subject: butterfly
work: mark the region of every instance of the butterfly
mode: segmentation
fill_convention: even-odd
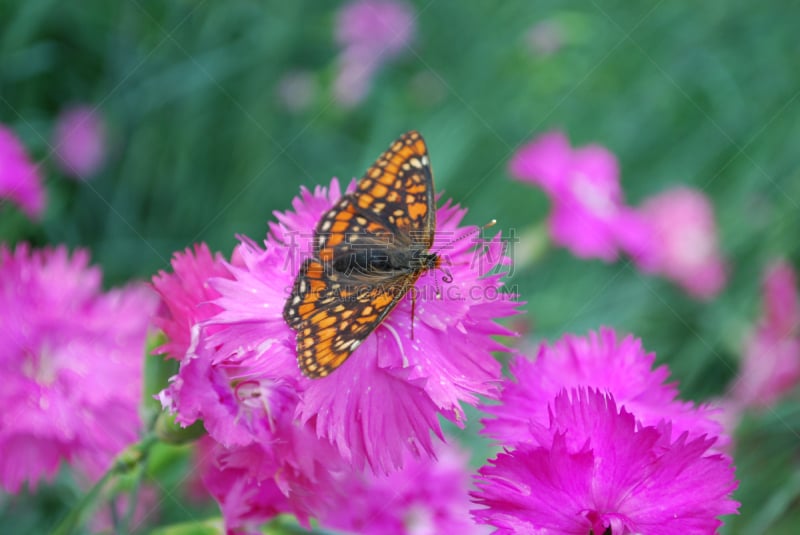
[[[354,192],[343,196],[320,220],[315,229],[312,256],[302,264],[284,308],[283,318],[296,333],[296,347],[299,366],[308,378],[322,378],[336,370],[365,339],[376,329],[425,272],[440,267],[440,255],[429,252],[434,240],[436,210],[433,181],[426,144],[419,132],[411,131],[401,136],[381,155],[360,180]]]

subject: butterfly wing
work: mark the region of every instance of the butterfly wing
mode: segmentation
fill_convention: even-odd
[[[402,245],[420,245],[429,250],[433,243],[435,224],[435,200],[433,180],[426,143],[418,132],[411,131],[398,138],[376,161],[359,181],[356,191],[343,197],[337,204],[322,217],[315,231],[315,245],[323,262],[351,251],[348,236],[360,238],[359,234],[376,234]]]
[[[350,278],[326,275],[326,266],[317,259],[308,259],[304,263],[295,282],[293,293],[284,310],[284,316],[291,327],[298,332],[296,336],[298,362],[303,373],[310,378],[324,377],[339,366],[377,326],[408,290],[407,278],[396,277],[379,285],[356,283]]]
[[[435,227],[435,200],[433,180],[426,143],[418,132],[410,131],[394,142],[388,150],[384,152],[368,170],[359,183],[355,195],[355,204],[362,210],[373,213],[379,221],[402,237],[410,237],[413,243],[423,244],[427,250],[432,246]]]

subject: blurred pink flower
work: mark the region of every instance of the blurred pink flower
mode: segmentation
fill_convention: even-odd
[[[38,219],[44,210],[45,204],[45,193],[38,167],[30,160],[23,145],[12,131],[0,124],[0,207],[6,198],[20,206],[27,216],[32,219]]]
[[[332,474],[342,469],[337,456],[321,457],[315,448],[320,442],[312,443],[314,437],[307,433],[308,443],[295,442],[282,446],[280,438],[274,443],[257,443],[229,448],[217,444],[212,452],[213,459],[203,479],[206,488],[219,503],[228,533],[261,533],[259,526],[280,514],[294,514],[303,526],[309,527],[309,518],[328,508],[339,487]],[[310,450],[299,449],[289,452],[288,448],[312,445]],[[287,462],[287,453],[298,462]]]
[[[785,261],[777,261],[768,268],[764,277],[763,288],[763,315],[754,330],[746,339],[741,369],[732,389],[733,398],[745,406],[765,407],[772,405],[788,391],[796,387],[800,381],[800,307],[798,303],[796,277],[793,267]]]
[[[722,290],[726,281],[725,265],[719,247],[713,208],[709,200],[702,192],[686,187],[677,187],[646,200],[637,211],[638,221],[648,229],[649,238],[638,243],[643,246],[629,251],[634,262],[645,272],[657,273],[673,280],[691,295],[700,299],[710,299]]]
[[[213,499],[203,480],[209,472],[216,469],[215,451],[218,443],[207,433],[192,443],[193,448],[190,458],[191,467],[183,485],[183,489],[188,500],[199,505]]]
[[[568,335],[551,345],[542,343],[534,360],[521,356],[515,357],[510,366],[513,379],[505,381],[499,404],[482,407],[495,418],[484,420],[485,433],[505,445],[519,444],[528,438],[530,425],[534,423],[545,425],[549,418],[547,407],[561,390],[579,387],[591,387],[612,394],[619,405],[633,415],[642,426],[654,426],[663,420],[670,422],[675,433],[689,432],[691,438],[702,435],[716,439],[721,446],[729,441],[713,414],[718,411],[708,406],[697,407],[692,403],[679,400],[676,383],[668,383],[669,371],[665,364],[654,369],[655,353],[645,353],[640,340],[629,335],[619,341],[613,329],[601,328],[599,332],[590,332],[587,338]]]
[[[53,143],[57,157],[57,161],[62,171],[67,175],[83,180],[90,178],[96,173],[104,162],[106,154],[106,131],[105,124],[100,114],[90,106],[84,105],[69,107],[61,112],[56,121]]]
[[[454,446],[444,444],[437,447],[437,460],[407,458],[403,468],[388,475],[348,471],[340,475],[338,491],[326,512],[319,516],[320,525],[325,528],[366,535],[430,535],[449,534],[468,535],[484,531],[469,518],[470,503],[468,493],[470,483],[467,454]]]
[[[118,519],[124,518],[131,504],[132,492],[122,492],[113,497],[112,503],[105,503],[96,509],[88,523],[91,534],[101,535],[113,533],[119,527],[115,525],[114,514]],[[130,525],[131,532],[145,532],[145,527],[157,524],[159,507],[162,500],[156,487],[149,484],[144,484],[139,489]],[[111,508],[116,512],[112,513]]]
[[[194,245],[194,251],[188,249],[174,254],[171,263],[174,273],[168,273],[162,270],[152,278],[152,284],[161,297],[161,305],[154,322],[165,334],[168,342],[155,350],[177,360],[182,360],[190,346],[191,330],[194,325],[211,317],[221,310],[212,300],[220,296],[208,283],[210,277],[231,277],[220,253],[212,254],[205,243]]]
[[[373,77],[381,65],[398,55],[411,42],[415,29],[415,18],[413,10],[408,4],[394,0],[355,0],[344,6],[337,15],[336,40],[342,48],[338,61],[338,71],[334,85],[334,95],[339,103],[347,107],[357,105],[366,95],[371,85]]]
[[[546,57],[554,54],[560,50],[564,45],[566,38],[564,29],[561,23],[555,20],[545,20],[535,24],[528,29],[525,34],[525,41],[530,50],[536,55],[542,57]]]
[[[371,87],[373,78],[379,66],[378,59],[371,53],[363,54],[361,50],[356,49],[345,52],[340,56],[333,88],[333,94],[336,101],[342,106],[348,108],[358,105],[367,95]]]
[[[136,439],[140,424],[138,406],[141,398],[142,374],[147,329],[156,304],[155,296],[144,284],[102,293],[100,269],[88,266],[89,256],[85,250],[77,250],[70,256],[65,247],[32,251],[23,243],[14,251],[0,245],[0,350],[0,370],[3,380],[0,398],[3,414],[0,425],[0,483],[8,491],[16,493],[25,482],[33,489],[42,478],[53,478],[62,460],[73,464],[91,480],[108,468],[115,455]]]
[[[646,533],[652,535],[672,535],[678,533],[713,533],[722,524],[718,516],[736,513],[740,505],[729,497],[737,486],[729,458],[708,452],[713,440],[703,437],[689,439],[686,432],[674,439],[669,424],[642,426],[624,407],[618,410],[613,395],[589,388],[560,392],[550,404],[550,424],[532,423],[527,440],[520,442],[513,451],[502,453],[479,470],[478,489],[473,495],[474,501],[485,508],[472,511],[478,521],[495,526],[497,535],[524,533]]]
[[[277,95],[280,102],[288,110],[292,112],[301,112],[309,108],[312,104],[318,91],[317,82],[313,72],[302,70],[296,70],[288,72],[282,76],[277,85]]]
[[[237,376],[264,383],[287,381],[297,384],[300,394],[297,416],[314,427],[317,435],[332,442],[344,458],[359,468],[365,464],[380,472],[400,466],[406,449],[416,455],[433,454],[432,431],[441,438],[439,414],[460,424],[465,417],[459,402],[476,403],[478,395],[494,396],[501,368],[490,352],[505,348],[491,337],[512,334],[494,320],[517,313],[513,296],[502,291],[501,273],[491,273],[497,266],[509,263],[499,236],[487,242],[475,240],[451,240],[476,229],[459,227],[465,211],[446,202],[438,211],[434,251],[445,251],[454,281],[438,299],[438,273],[426,273],[418,279],[414,333],[411,337],[411,300],[409,295],[332,375],[315,381],[302,376],[297,366],[295,334],[282,318],[283,307],[293,285],[297,270],[311,250],[310,244],[318,220],[341,196],[338,182],[334,179],[329,190],[318,188],[312,193],[304,189],[293,203],[294,211],[276,215],[279,223],[273,223],[264,249],[245,239],[238,248],[243,267],[228,266],[234,280],[212,279],[211,284],[222,296],[214,302],[224,310],[203,324],[220,328],[208,338],[199,354],[208,353],[208,358]]]
[[[573,150],[566,136],[559,132],[551,132],[543,135],[517,151],[509,164],[511,174],[521,181],[537,185],[548,195],[553,206],[549,221],[550,231],[553,240],[581,258],[599,258],[609,262],[617,258],[620,245],[620,234],[636,232],[623,217],[628,209],[624,205],[619,180],[619,169],[616,157],[609,151],[600,145],[589,145]]]
[[[450,532],[465,535],[483,533],[482,528],[469,519],[469,485],[468,455],[453,446],[440,445],[436,448],[438,460],[407,456],[404,468],[386,475],[354,470],[337,462],[336,457],[317,459],[316,471],[284,465],[280,459],[286,454],[266,444],[252,444],[247,446],[226,449],[217,444],[210,452],[211,463],[205,462],[203,480],[206,487],[219,502],[228,532],[257,534],[261,525],[280,514],[295,514],[302,524],[307,526],[310,517],[316,518],[321,527],[349,533],[391,535],[431,535]],[[304,451],[302,456],[309,460],[317,455],[312,451]]]

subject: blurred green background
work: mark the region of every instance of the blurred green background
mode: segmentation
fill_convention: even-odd
[[[608,325],[635,334],[671,368],[687,399],[703,400],[722,394],[737,369],[743,335],[759,312],[761,272],[770,260],[781,255],[800,266],[800,174],[797,141],[800,136],[800,5],[788,2],[760,4],[744,0],[707,2],[545,1],[465,2],[415,0],[416,30],[412,44],[378,72],[364,101],[351,109],[338,104],[331,93],[339,50],[334,38],[338,2],[87,0],[76,2],[0,0],[0,122],[13,128],[42,166],[50,201],[42,223],[36,225],[10,209],[0,216],[0,238],[7,242],[60,243],[90,248],[110,285],[150,276],[167,266],[172,253],[200,240],[228,255],[238,233],[261,239],[274,210],[286,210],[299,188],[358,176],[390,141],[408,129],[419,129],[427,140],[438,189],[470,209],[467,222],[478,225],[497,217],[499,230],[523,232],[545,218],[549,208],[543,193],[509,179],[506,164],[518,145],[549,129],[564,129],[576,145],[598,141],[619,156],[626,199],[633,204],[672,185],[685,184],[701,189],[712,199],[731,276],[725,291],[711,303],[697,303],[667,281],[642,275],[625,262],[580,261],[561,249],[548,249],[533,265],[514,272],[534,338],[551,338]],[[740,485],[741,516],[729,519],[724,533],[795,533],[800,517],[800,403],[795,399],[744,422],[736,455]],[[58,173],[49,148],[55,115],[72,102],[97,106],[108,124],[110,149],[104,169],[88,183],[73,182]],[[195,510],[167,500],[162,518],[191,521]],[[13,502],[5,501],[2,514],[15,516]]]

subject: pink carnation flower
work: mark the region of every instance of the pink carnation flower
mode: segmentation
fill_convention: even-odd
[[[628,250],[636,264],[646,272],[657,273],[673,280],[691,295],[700,299],[710,299],[722,290],[726,281],[725,265],[719,247],[712,205],[707,197],[700,191],[683,186],[664,192],[645,201],[637,211],[637,219],[650,235],[648,239],[639,241],[640,247]]]
[[[745,406],[767,407],[773,404],[784,394],[795,387],[800,381],[800,308],[798,304],[796,278],[793,267],[784,261],[778,261],[770,266],[764,277],[763,290],[764,313],[758,324],[746,340],[741,370],[733,388],[733,397]]]
[[[366,535],[435,535],[448,533],[462,535],[476,534],[483,531],[469,517],[470,503],[468,493],[470,482],[468,475],[468,456],[453,446],[442,446],[437,449],[438,461],[427,458],[417,459],[407,458],[403,469],[385,475],[381,474],[351,472],[343,473],[339,479],[337,492],[327,511],[319,516],[320,525],[325,528]]]
[[[719,515],[736,513],[739,505],[729,497],[737,486],[729,458],[708,452],[713,440],[702,437],[689,439],[686,433],[673,439],[669,425],[643,426],[624,408],[618,410],[612,395],[588,388],[559,393],[551,405],[549,425],[531,424],[528,438],[513,451],[500,454],[479,470],[478,491],[473,494],[475,502],[485,507],[472,512],[479,521],[497,527],[495,534],[544,533],[646,533],[652,535],[695,534],[713,533],[722,524]]]
[[[65,247],[31,251],[27,245],[20,245],[14,252],[0,245],[0,358],[0,372],[3,378],[0,400],[3,411],[0,428],[0,483],[9,492],[17,492],[26,481],[32,489],[42,478],[53,478],[61,460],[76,464],[88,478],[94,478],[108,468],[115,455],[136,439],[140,424],[138,412],[142,383],[142,368],[148,324],[156,303],[155,296],[143,285],[102,293],[100,269],[88,266],[89,257],[87,251],[77,250],[70,256]]]
[[[334,93],[338,102],[345,106],[353,106],[359,103],[366,95],[372,83],[372,79],[380,66],[401,52],[411,41],[415,28],[414,14],[411,7],[404,3],[394,0],[355,0],[342,8],[337,17],[336,40],[343,47],[339,59],[338,73],[334,85]]]
[[[182,359],[190,346],[191,330],[194,325],[213,316],[220,310],[212,301],[220,295],[210,286],[208,279],[212,277],[231,277],[220,253],[212,254],[204,243],[194,245],[194,252],[190,249],[175,253],[171,262],[174,273],[160,271],[153,279],[153,286],[162,298],[162,303],[154,322],[168,338],[168,342],[156,350],[178,360]]]
[[[106,131],[104,121],[95,109],[89,106],[82,105],[68,108],[59,115],[56,122],[53,141],[59,166],[65,174],[81,179],[88,179],[97,172],[103,163],[106,155]]]
[[[511,174],[519,180],[536,185],[548,195],[553,206],[549,221],[550,231],[553,240],[581,258],[598,258],[608,261],[616,260],[622,240],[637,239],[627,234],[637,233],[638,229],[630,226],[619,181],[619,168],[615,155],[600,145],[589,145],[574,150],[565,135],[559,132],[552,132],[543,135],[517,151],[509,165]]]
[[[313,380],[302,377],[297,365],[295,334],[283,319],[282,311],[308,247],[318,220],[342,196],[336,179],[329,190],[304,191],[293,203],[294,211],[278,215],[264,249],[245,239],[237,249],[243,267],[227,266],[234,280],[212,279],[211,284],[222,296],[214,302],[224,310],[204,324],[218,328],[206,341],[210,357],[215,363],[228,362],[246,371],[249,379],[265,382],[295,381],[301,391],[297,417],[313,426],[319,436],[332,442],[346,459],[361,467],[365,462],[375,469],[386,471],[401,464],[404,450],[433,455],[432,431],[441,437],[439,414],[460,423],[465,419],[459,402],[476,403],[478,395],[494,396],[501,368],[490,352],[504,349],[492,336],[512,334],[493,320],[516,313],[516,304],[510,295],[501,291],[501,274],[491,271],[507,262],[499,236],[486,243],[467,240],[452,241],[454,237],[476,230],[458,226],[466,211],[447,203],[437,211],[438,231],[432,251],[445,251],[454,282],[443,286],[438,273],[430,272],[421,276],[416,285],[417,295],[413,339],[411,335],[411,298],[407,295],[386,319],[333,374],[323,379]],[[443,299],[436,299],[437,288],[443,289]]]
[[[23,145],[10,129],[0,125],[0,205],[1,207],[5,198],[19,205],[26,215],[32,219],[38,219],[44,210],[45,204],[45,194],[38,168],[29,158]]]
[[[720,446],[729,440],[713,413],[717,411],[707,406],[695,407],[694,403],[677,400],[678,390],[675,383],[668,383],[669,371],[665,365],[653,369],[655,354],[645,352],[640,339],[628,336],[619,341],[613,329],[601,328],[600,332],[590,332],[588,337],[566,336],[552,345],[542,344],[534,361],[520,355],[511,362],[511,370],[514,380],[505,382],[499,404],[483,408],[496,417],[484,421],[485,433],[503,444],[517,444],[527,440],[531,423],[545,425],[548,421],[547,406],[563,388],[591,387],[612,394],[619,405],[635,416],[638,422],[645,426],[654,426],[663,420],[670,421],[676,435],[688,431],[692,437],[704,435],[718,437]]]

